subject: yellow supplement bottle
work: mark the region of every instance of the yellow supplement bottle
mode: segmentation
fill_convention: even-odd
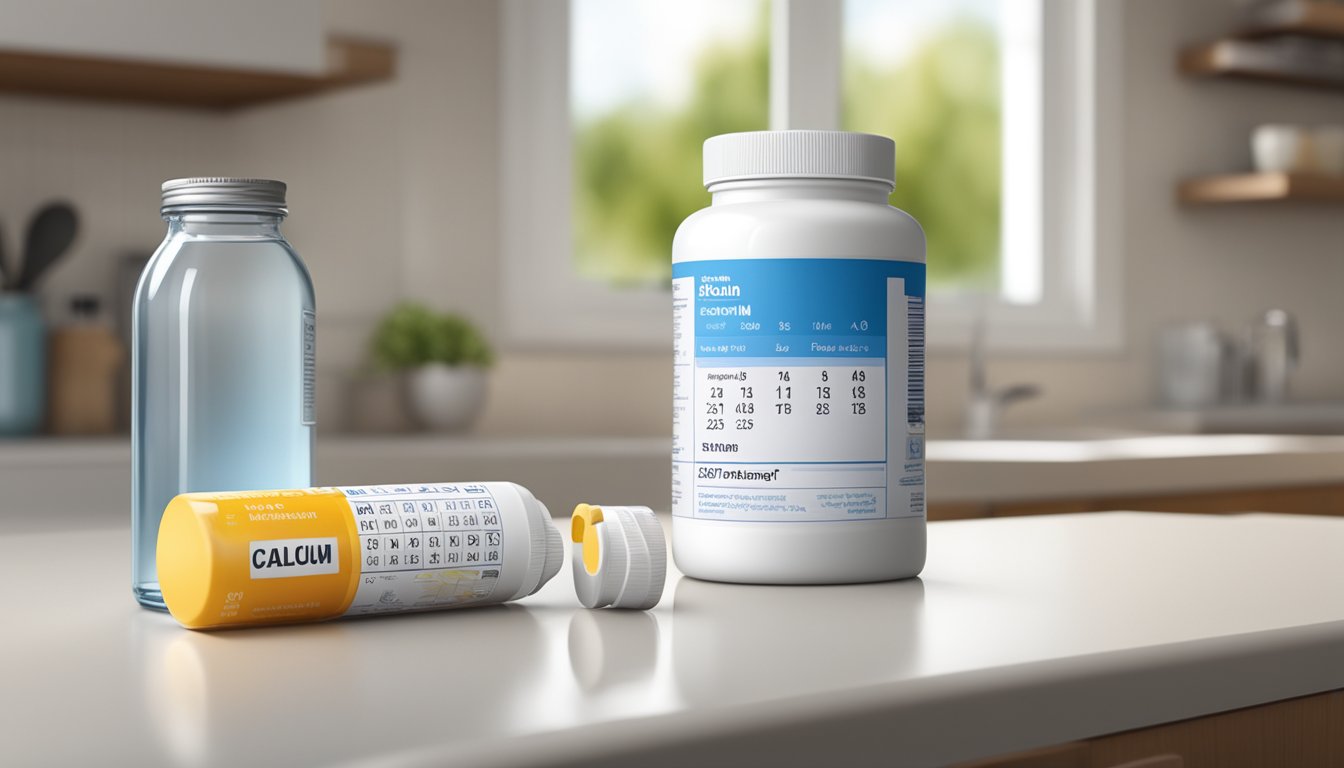
[[[169,503],[161,521],[157,549],[159,578],[167,610],[185,627],[197,629],[304,621],[502,603],[532,594],[559,572],[564,546],[545,506],[524,487],[506,482],[316,488],[297,490],[181,494]]]

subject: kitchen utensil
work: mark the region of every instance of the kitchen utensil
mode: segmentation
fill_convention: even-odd
[[[28,291],[32,289],[36,281],[44,274],[65,254],[75,237],[78,225],[77,215],[72,207],[63,203],[54,203],[46,206],[37,213],[30,223],[25,240],[22,267],[14,286],[18,291]]]

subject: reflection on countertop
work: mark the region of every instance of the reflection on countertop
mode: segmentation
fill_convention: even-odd
[[[396,618],[396,631],[369,633],[360,626],[368,620],[209,633],[184,631],[166,617],[144,614],[133,616],[130,624],[139,671],[131,676],[143,684],[144,711],[153,725],[157,750],[182,766],[294,764],[367,756],[370,747],[412,748],[429,740],[470,738],[472,734],[492,731],[528,708],[534,682],[544,680],[548,634],[530,609],[510,604],[448,615],[415,615]],[[508,675],[498,675],[499,665],[509,666]]]
[[[672,659],[678,691],[690,705],[711,706],[722,701],[724,689],[751,691],[765,699],[868,685],[876,680],[905,678],[917,663],[925,586],[919,578],[890,583],[822,586],[742,586],[682,578],[675,586],[673,613],[675,634]]]

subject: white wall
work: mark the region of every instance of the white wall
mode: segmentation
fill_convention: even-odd
[[[158,185],[163,179],[191,175],[264,175],[288,182],[291,214],[284,229],[312,270],[319,309],[319,420],[325,429],[339,428],[347,420],[342,401],[345,374],[361,363],[366,338],[376,318],[402,297],[468,313],[496,337],[499,326],[497,74],[498,12],[493,2],[331,0],[324,7],[328,30],[393,41],[398,47],[398,76],[393,82],[235,112],[219,113],[0,95],[0,223],[11,260],[16,259],[27,217],[43,201],[62,197],[75,203],[82,216],[81,236],[64,263],[50,275],[42,290],[53,320],[72,293],[111,294],[117,261],[124,252],[150,253],[164,234],[158,214]],[[661,434],[668,429],[670,381],[661,355],[622,357],[543,353],[511,354],[505,349],[494,378],[494,391],[480,431],[495,434]]]
[[[63,262],[47,278],[43,292],[52,305],[75,292],[90,292],[105,296],[111,290],[117,259],[127,251],[150,252],[162,238],[165,224],[158,218],[159,184],[166,178],[225,170],[227,124],[209,113],[152,108],[123,108],[66,100],[7,96],[0,99],[0,225],[10,266],[18,264],[24,231],[34,210],[49,199],[67,199],[75,204],[81,216],[80,236]]]
[[[402,296],[469,313],[493,332],[501,326],[498,242],[497,6],[488,2],[328,0],[325,7],[329,29],[395,41],[400,48],[397,81],[226,115],[30,98],[0,97],[0,215],[12,256],[28,212],[44,198],[67,196],[80,206],[86,225],[76,251],[46,287],[53,298],[78,290],[107,291],[114,256],[128,249],[151,250],[161,236],[156,185],[167,177],[200,174],[265,174],[290,182],[292,217],[285,229],[310,266],[319,292],[320,418],[327,429],[343,422],[340,378],[355,365],[374,318]],[[1099,355],[994,358],[989,371],[994,384],[1031,380],[1044,386],[1046,396],[1009,411],[1010,425],[1075,421],[1098,409],[1139,406],[1151,396],[1151,346],[1156,330],[1169,321],[1208,316],[1233,324],[1275,305],[1295,311],[1302,321],[1304,358],[1298,389],[1305,397],[1344,397],[1344,357],[1333,348],[1335,325],[1344,325],[1344,303],[1335,298],[1344,284],[1344,217],[1325,207],[1258,207],[1191,211],[1173,204],[1173,185],[1188,174],[1241,168],[1248,163],[1247,133],[1259,121],[1344,122],[1344,105],[1336,95],[1235,83],[1189,81],[1174,74],[1174,54],[1183,43],[1216,37],[1231,27],[1235,7],[1225,0],[1101,0],[1124,3],[1124,117],[1118,141],[1102,150],[1121,153],[1126,344],[1122,351]],[[504,349],[481,431],[496,434],[665,434],[670,427],[671,379],[666,353],[613,354]],[[967,372],[963,355],[937,355],[930,361],[930,420],[938,432],[954,431],[960,421]]]
[[[227,14],[214,4],[173,0],[117,0],[114,4],[101,0],[5,0],[0,11],[0,47],[9,50],[28,50],[63,53],[79,57],[94,56],[253,68],[312,75],[318,74],[324,69],[326,48],[319,24],[322,0],[287,0],[281,4],[266,0],[229,0]]]

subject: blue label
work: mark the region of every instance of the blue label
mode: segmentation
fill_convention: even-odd
[[[926,268],[923,263],[854,259],[746,259],[727,261],[701,261],[673,264],[673,279],[694,277],[695,358],[791,358],[884,357],[887,328],[887,279],[902,278],[907,297],[924,297]]]
[[[843,259],[751,259],[674,263],[672,297],[674,321],[673,512],[675,516],[742,522],[834,522],[923,516],[925,266],[919,262]]]

